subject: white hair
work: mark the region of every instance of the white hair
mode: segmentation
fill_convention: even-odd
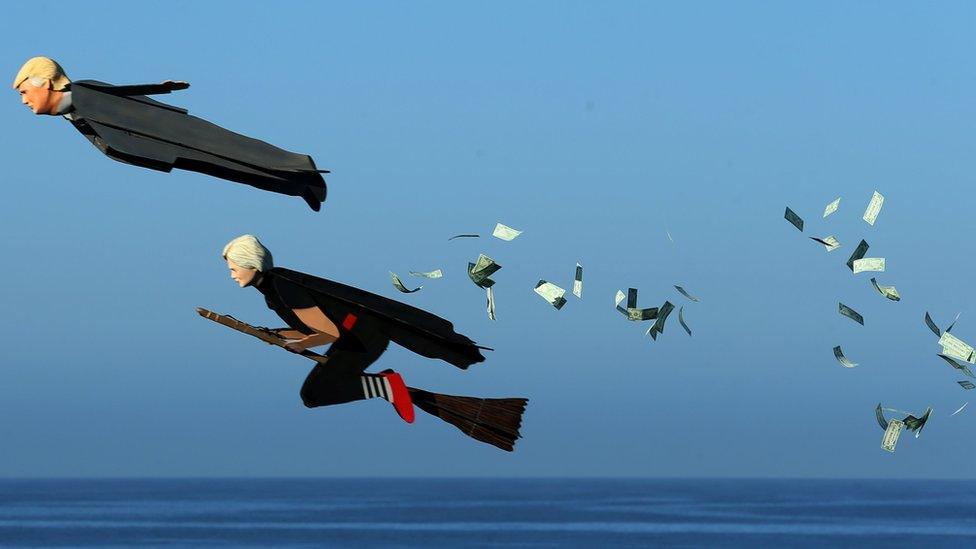
[[[222,256],[245,268],[255,269],[261,272],[265,272],[273,268],[273,260],[271,252],[255,237],[249,234],[245,234],[230,241],[223,249]]]

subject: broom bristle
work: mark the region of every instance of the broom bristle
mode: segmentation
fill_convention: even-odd
[[[529,400],[522,398],[482,398],[447,395],[409,388],[413,403],[426,412],[454,425],[465,434],[475,439],[492,445],[507,451],[513,451],[516,439],[520,438],[519,429],[521,425],[521,418]]]

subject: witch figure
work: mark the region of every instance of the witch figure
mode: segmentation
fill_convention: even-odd
[[[263,329],[271,338],[261,338],[271,342],[281,337],[287,350],[318,360],[299,391],[306,407],[320,407],[368,399],[388,400],[403,421],[414,422],[414,405],[456,426],[468,436],[508,451],[514,449],[527,399],[521,398],[488,399],[439,394],[407,386],[399,373],[389,369],[378,373],[366,373],[366,369],[382,355],[391,341],[421,356],[442,360],[462,369],[485,360],[480,347],[470,339],[455,332],[449,321],[414,307],[346,285],[273,265],[272,254],[253,235],[243,235],[228,243],[222,251],[231,275],[240,287],[253,287],[263,294],[266,303],[288,326],[280,329]],[[324,357],[308,350],[313,347],[330,344]]]

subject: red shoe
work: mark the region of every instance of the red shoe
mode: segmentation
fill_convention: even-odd
[[[407,423],[413,423],[415,416],[411,397],[403,379],[399,374],[391,370],[379,373],[388,382],[392,392],[393,402],[393,406],[400,417]]]

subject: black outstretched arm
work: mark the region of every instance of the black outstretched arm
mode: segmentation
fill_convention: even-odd
[[[151,84],[140,84],[115,86],[94,84],[86,81],[85,85],[103,92],[118,96],[152,95],[161,94],[167,94],[172,92],[186,89],[190,87],[190,83],[183,81],[174,81],[168,80],[161,83]]]

